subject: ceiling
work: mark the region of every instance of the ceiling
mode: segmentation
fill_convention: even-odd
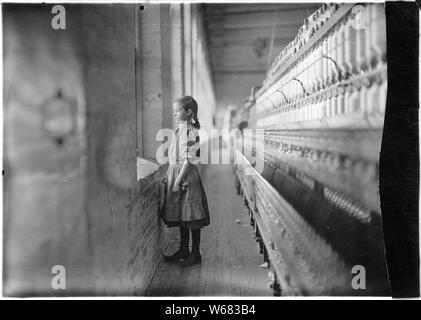
[[[248,95],[252,86],[258,85],[262,82],[268,66],[279,51],[295,37],[305,18],[317,9],[322,4],[298,3],[261,3],[251,3],[233,4],[220,3],[218,4],[205,4],[205,18],[210,54],[211,65],[213,73],[215,92],[220,108],[230,104],[241,106]],[[272,34],[274,35],[272,44]]]

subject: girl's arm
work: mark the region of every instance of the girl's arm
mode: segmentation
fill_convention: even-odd
[[[195,161],[199,159],[196,154],[200,140],[199,136],[196,130],[189,130],[186,137],[181,136],[181,151],[180,158],[185,160],[184,161],[183,165],[175,181],[174,185],[180,185],[183,179],[184,179],[188,172],[190,165],[194,165]],[[190,162],[193,161],[193,163]]]
[[[183,164],[182,168],[179,173],[174,183],[174,185],[180,185],[182,180],[184,179],[188,171],[190,164],[190,162],[186,160]]]

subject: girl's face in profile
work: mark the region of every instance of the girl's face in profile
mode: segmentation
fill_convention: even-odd
[[[191,111],[190,109],[186,111],[183,107],[176,103],[174,103],[173,108],[173,112],[174,118],[178,121],[187,121],[190,117]]]

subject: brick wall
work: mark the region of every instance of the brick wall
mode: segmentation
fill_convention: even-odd
[[[160,191],[159,182],[162,176],[165,172],[163,166],[159,170],[144,179],[141,179],[134,189],[133,196],[129,201],[127,205],[129,213],[128,227],[129,235],[129,241],[131,256],[128,262],[130,279],[135,284],[134,289],[134,294],[143,295],[145,288],[144,284],[149,282],[161,257],[163,247],[165,243],[165,233],[163,232],[162,223],[158,216],[158,208],[159,204],[158,200]]]

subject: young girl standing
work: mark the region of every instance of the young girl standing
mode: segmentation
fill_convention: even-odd
[[[180,233],[180,247],[176,252],[168,256],[164,256],[164,260],[170,262],[180,262],[185,266],[192,265],[201,262],[200,245],[200,238],[201,228],[210,224],[209,211],[205,192],[197,166],[200,157],[199,140],[199,135],[198,130],[200,126],[197,115],[198,111],[198,106],[196,101],[190,96],[183,96],[175,101],[173,107],[174,116],[178,123],[178,128],[174,134],[168,153],[169,159],[169,164],[164,183],[165,197],[160,212],[161,217],[168,227],[179,227]],[[192,251],[189,250],[189,244],[190,232],[192,239]]]

